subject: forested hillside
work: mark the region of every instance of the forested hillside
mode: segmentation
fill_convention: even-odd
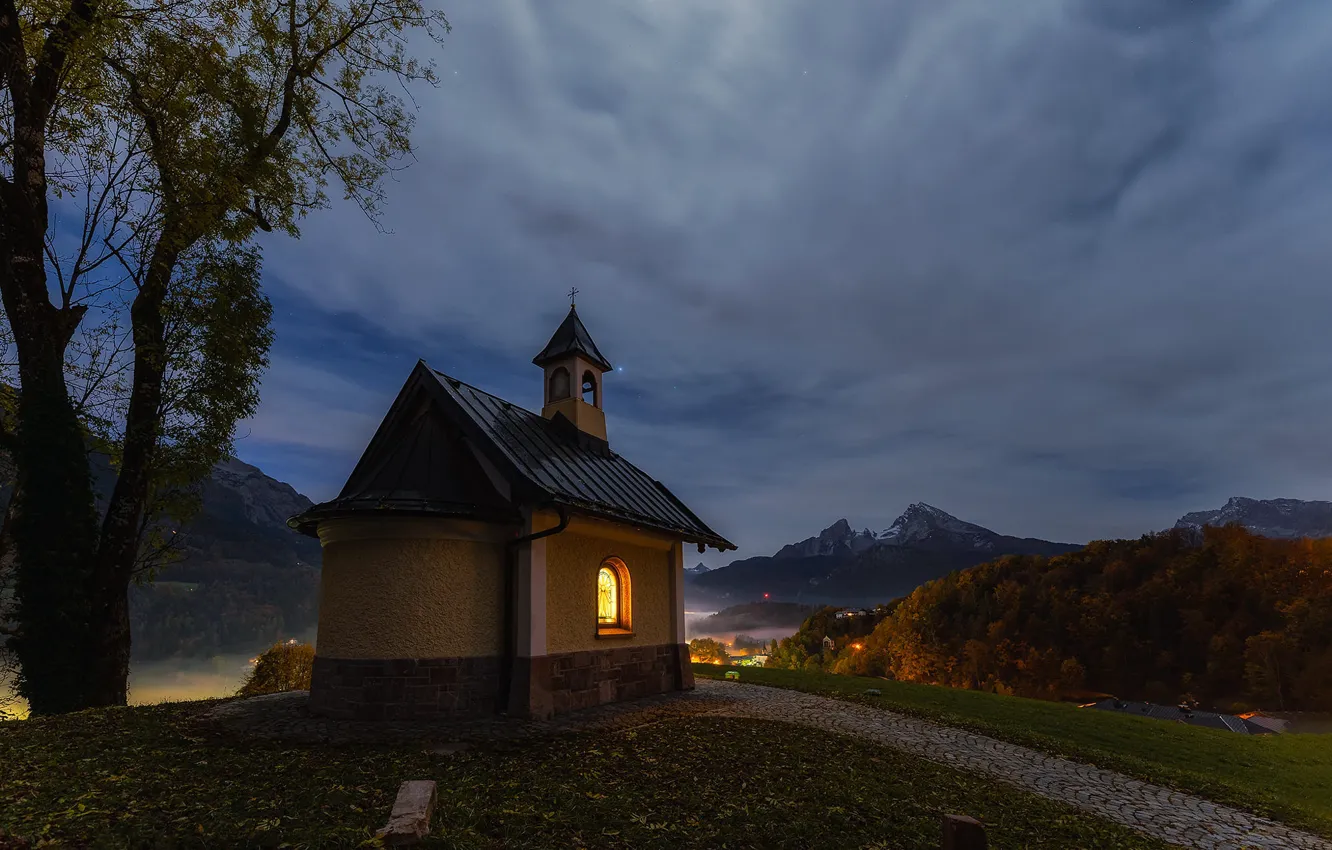
[[[287,518],[308,508],[312,502],[293,488],[234,458],[218,465],[200,485],[201,510],[173,539],[177,553],[150,580],[130,587],[130,612],[134,658],[140,661],[254,652],[279,640],[310,635],[317,621],[320,551],[319,541],[298,534],[286,526]],[[91,464],[99,497],[109,491],[115,478],[106,455],[92,454]],[[6,458],[0,455],[0,514],[7,506],[11,493]],[[0,604],[4,600],[5,582],[0,579]]]
[[[927,583],[900,602],[857,647],[843,642],[814,662],[825,669],[1048,698],[1099,692],[1166,702],[1188,695],[1215,706],[1332,710],[1332,540],[1271,540],[1235,527],[1205,529],[1200,543],[1189,533],[1173,531],[1132,540],[1094,542],[1081,551],[1055,557],[1010,556]],[[783,666],[807,665],[792,642],[773,661]]]

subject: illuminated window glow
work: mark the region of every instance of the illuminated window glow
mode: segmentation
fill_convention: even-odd
[[[597,572],[597,635],[609,637],[622,637],[632,635],[632,596],[630,571],[623,561],[614,556],[603,560]]]
[[[598,624],[605,626],[616,626],[620,623],[619,614],[619,580],[614,570],[608,566],[602,566],[599,571],[598,578]]]

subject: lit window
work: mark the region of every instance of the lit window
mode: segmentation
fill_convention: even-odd
[[[624,562],[617,558],[609,558],[600,565],[597,574],[597,634],[601,636],[626,636],[632,634],[632,597],[629,571]]]
[[[598,583],[598,625],[616,626],[619,624],[619,581],[613,569],[608,566],[604,566],[599,570]]]

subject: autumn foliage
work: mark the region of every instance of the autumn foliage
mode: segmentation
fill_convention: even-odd
[[[1332,710],[1332,540],[1279,541],[1260,537],[1235,527],[1205,529],[1200,542],[1185,532],[1167,532],[1134,540],[1098,541],[1077,552],[1056,557],[1010,556],[930,582],[893,606],[855,652],[840,644],[813,662],[820,669],[1054,699],[1102,693],[1163,702],[1191,696],[1207,704],[1229,708]]]
[[[729,656],[724,645],[714,639],[705,637],[692,639],[689,643],[691,662],[724,665],[730,664]]]
[[[256,660],[255,666],[238,692],[238,696],[250,696],[288,691],[309,689],[315,651],[313,645],[291,642],[278,643],[262,653]]]

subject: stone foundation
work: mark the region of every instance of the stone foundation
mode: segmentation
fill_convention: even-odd
[[[315,657],[313,665],[309,707],[312,714],[333,719],[350,720],[413,720],[468,719],[491,715],[497,712],[501,662],[498,657],[478,657],[374,660]]]
[[[540,718],[614,702],[674,691],[694,689],[694,679],[686,646],[673,644],[648,646],[619,647],[557,654],[517,660],[509,710],[512,714]]]
[[[424,720],[473,719],[505,711],[517,717],[542,718],[608,703],[695,688],[687,645],[666,645],[619,647],[515,659],[509,706],[499,706],[502,660],[497,657],[362,660],[315,657],[308,708],[313,715],[338,720]]]

